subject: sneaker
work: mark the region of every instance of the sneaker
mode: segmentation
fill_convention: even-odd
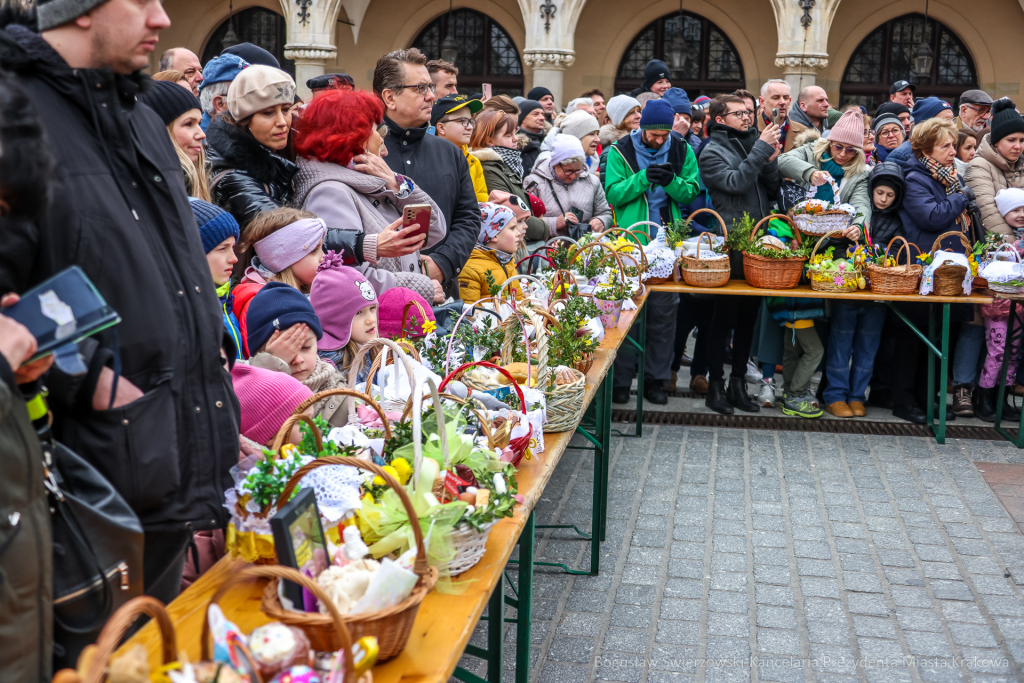
[[[759,382],[763,379],[763,376],[758,365],[751,360],[748,360],[745,376],[745,379],[748,384],[755,384]]]
[[[813,398],[808,392],[801,395],[789,396],[785,397],[782,404],[782,410],[784,414],[806,418],[817,418],[822,416],[823,411],[813,404]]]
[[[776,385],[773,378],[767,379],[762,379],[757,383],[758,389],[758,402],[763,407],[776,407],[777,399]]]

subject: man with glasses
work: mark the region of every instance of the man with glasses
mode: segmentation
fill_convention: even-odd
[[[475,125],[474,115],[482,109],[483,105],[482,101],[456,94],[446,96],[436,100],[432,108],[431,125],[435,127],[437,137],[445,139],[459,147],[466,159],[478,202],[488,202],[488,191],[480,161],[469,152],[469,144]]]
[[[721,95],[712,100],[708,110],[709,138],[699,157],[700,176],[709,193],[712,204],[731,230],[747,215],[756,222],[768,214],[781,185],[777,161],[781,146],[778,127],[773,121],[760,132],[749,124],[744,100],[734,95]],[[745,374],[760,303],[760,297],[717,296],[709,337],[709,376],[706,407],[723,414],[732,414],[736,409],[756,413],[760,408],[747,394]],[[734,329],[731,371],[728,390],[725,386],[724,367],[729,329]],[[732,258],[733,277],[742,278],[742,255],[736,253]],[[720,229],[717,224],[712,224],[714,232]]]
[[[414,48],[388,53],[379,59],[374,70],[373,90],[383,101],[388,132],[385,143],[388,154],[384,160],[393,171],[409,177],[435,201],[446,221],[447,233],[443,241],[426,251],[422,261],[425,274],[442,284],[447,294],[458,294],[458,275],[473,251],[480,228],[480,211],[468,164],[461,150],[447,141],[426,133],[431,118],[436,88],[426,66],[426,55]]]
[[[990,122],[991,116],[992,98],[982,90],[973,89],[962,93],[960,100],[959,115],[956,119],[957,130],[966,129],[976,132],[983,130]]]

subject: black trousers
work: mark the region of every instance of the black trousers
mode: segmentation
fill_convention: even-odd
[[[187,548],[192,539],[192,533],[186,530],[177,531],[146,531],[144,539],[144,590],[145,594],[158,599],[167,604],[179,595]]]
[[[691,376],[707,375],[709,360],[709,343],[712,317],[714,310],[714,300],[711,296],[683,294],[680,298],[677,317],[675,345],[672,367],[673,373],[681,368],[680,360],[685,350],[687,340],[691,331],[696,327],[697,331],[696,341],[690,371]]]
[[[728,341],[729,330],[733,328],[732,361],[730,377],[743,378],[746,371],[746,363],[750,355],[753,334],[761,301],[761,297],[718,295],[715,299],[709,342],[709,380],[724,380],[724,367]]]

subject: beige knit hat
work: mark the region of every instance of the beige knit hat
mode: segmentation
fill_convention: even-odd
[[[295,95],[295,82],[285,71],[264,65],[251,65],[240,72],[230,85],[227,96],[228,109],[235,121],[240,121],[262,110],[284,103],[293,104]]]
[[[581,140],[584,137],[589,134],[598,132],[600,127],[597,120],[593,115],[581,110],[567,115],[561,122],[559,127],[561,133],[571,135]]]

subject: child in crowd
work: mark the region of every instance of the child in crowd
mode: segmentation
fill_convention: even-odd
[[[299,405],[311,396],[312,392],[297,380],[285,374],[239,362],[235,364],[231,372],[234,389],[240,404],[240,431],[243,438],[242,452],[250,452],[252,444],[245,444],[244,439],[269,448],[281,427]],[[297,444],[301,443],[301,436],[297,423],[286,442]],[[302,413],[312,417],[312,406]]]
[[[782,409],[784,414],[808,418],[818,418],[824,413],[817,407],[810,389],[810,381],[824,355],[824,349],[814,325],[814,320],[824,318],[822,299],[769,297],[767,301],[767,307],[773,318],[784,327],[783,380],[784,378]]]
[[[310,302],[319,317],[323,330],[323,335],[318,345],[319,356],[333,364],[347,380],[351,366],[360,348],[378,336],[378,301],[371,283],[357,270],[343,266],[341,257],[332,252],[322,263],[310,293]],[[361,382],[372,358],[368,357],[366,367],[357,369],[357,379]]]
[[[283,283],[271,281],[254,297],[250,306],[248,320],[248,347],[257,351],[250,360],[250,365],[289,374],[314,393],[345,386],[343,375],[330,363],[319,357],[317,345],[323,334],[320,321],[308,299],[297,290]],[[345,426],[348,418],[338,410],[341,404],[340,397],[326,397],[313,406],[312,415],[322,417],[333,427]]]
[[[517,274],[514,256],[518,245],[525,233],[525,228],[510,208],[490,202],[480,203],[482,221],[476,247],[459,275],[460,297],[469,304],[490,295],[490,286],[487,279],[488,273],[495,285],[500,286],[509,278]],[[512,285],[521,294],[516,283]]]
[[[831,324],[826,371],[828,383],[824,391],[825,410],[834,416],[844,418],[866,416],[866,392],[871,379],[886,317],[885,304],[834,299],[831,303]],[[903,231],[899,216],[905,189],[903,170],[894,162],[880,162],[873,167],[868,179],[872,208],[869,230],[871,242],[884,249],[893,236]],[[894,245],[892,254],[898,248]]]
[[[244,346],[244,356],[249,357],[254,350],[248,349],[246,313],[253,297],[269,281],[280,281],[304,293],[309,293],[319,265],[324,257],[322,246],[327,228],[323,221],[311,213],[291,208],[278,208],[258,214],[247,226],[245,240],[240,244],[244,263],[248,263],[241,281],[234,291],[234,312],[238,320]]]
[[[1024,239],[1024,189],[1009,187],[999,191],[996,196],[996,204],[1000,213],[1013,231],[1017,239]]]
[[[232,215],[218,206],[200,199],[190,198],[191,207],[197,223],[210,271],[221,305],[226,330],[231,338],[234,346],[234,356],[231,360],[242,357],[244,347],[238,321],[233,309],[234,298],[231,289],[231,277],[233,266],[239,260],[234,252],[234,246],[240,234],[238,223]]]
[[[379,336],[392,339],[401,338],[418,338],[426,334],[423,328],[424,317],[415,306],[410,308],[404,331],[402,327],[402,320],[406,305],[411,301],[417,301],[422,307],[426,317],[431,323],[437,323],[432,309],[425,299],[416,292],[408,288],[397,287],[386,290],[378,299],[379,307],[378,313]]]

